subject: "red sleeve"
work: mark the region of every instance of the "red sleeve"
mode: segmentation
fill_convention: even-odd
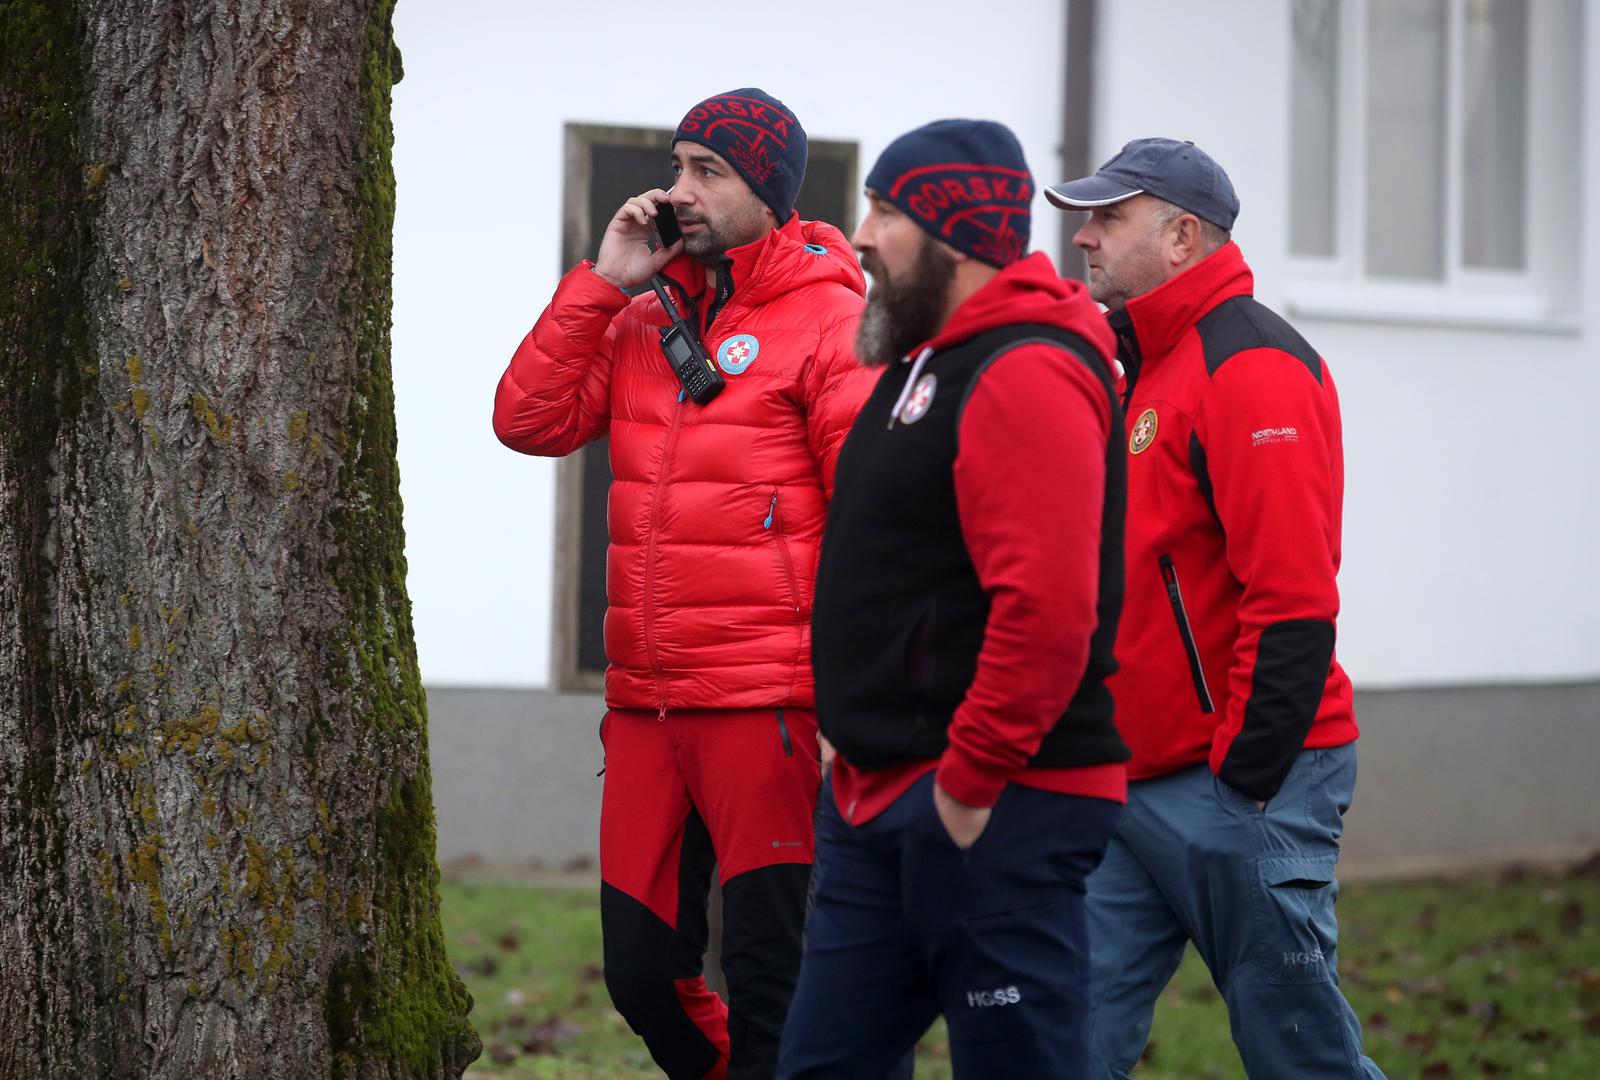
[[[504,445],[524,453],[551,456],[567,455],[605,432],[609,411],[610,376],[616,317],[631,302],[626,294],[591,271],[592,264],[585,261],[562,279],[551,302],[517,350],[497,387],[493,416],[494,431]]]
[[[1197,412],[1195,430],[1205,456],[1215,509],[1224,533],[1228,566],[1242,588],[1237,613],[1239,630],[1229,675],[1229,707],[1213,743],[1211,767],[1227,782],[1260,800],[1275,795],[1317,715],[1332,662],[1336,619],[1342,467],[1337,400],[1325,366],[1315,371],[1300,359],[1275,349],[1262,348],[1236,354],[1218,369]]]
[[[860,409],[870,394],[883,369],[864,367],[854,355],[854,339],[860,315],[857,311],[822,330],[816,354],[805,377],[803,390],[808,442],[819,469],[826,497],[831,501],[837,457]]]
[[[958,801],[973,806],[992,806],[1011,776],[1022,769],[1068,706],[1087,666],[1091,636],[1097,625],[1098,579],[1110,404],[1104,387],[1082,361],[1054,347],[1025,346],[1001,357],[980,375],[960,418],[954,484],[964,540],[991,605],[975,678],[948,729],[949,745],[938,766],[937,784]]]

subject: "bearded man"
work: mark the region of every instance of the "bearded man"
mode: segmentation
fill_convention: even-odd
[[[815,896],[801,973],[780,1049],[779,1076],[882,1078],[942,1012],[956,1077],[1076,1077],[1088,1067],[1084,1033],[1088,968],[1083,893],[1125,799],[1124,747],[1113,725],[1106,682],[1120,606],[1124,479],[1123,433],[1108,361],[1115,342],[1083,286],[1060,279],[1045,254],[1026,255],[1034,184],[1016,136],[997,122],[946,119],[902,135],[885,150],[866,180],[869,211],[852,240],[874,282],[855,342],[862,362],[883,372],[841,451],[818,573],[812,641],[820,726],[838,751],[819,803]]]

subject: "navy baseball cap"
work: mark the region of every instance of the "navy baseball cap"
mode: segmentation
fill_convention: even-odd
[[[1212,158],[1191,142],[1162,138],[1143,138],[1129,142],[1091,176],[1045,188],[1046,197],[1055,205],[1069,209],[1086,209],[1113,204],[1143,193],[1162,199],[1226,230],[1232,229],[1241,205],[1226,172]]]

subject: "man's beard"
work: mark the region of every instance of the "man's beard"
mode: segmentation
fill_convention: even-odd
[[[1102,262],[1090,269],[1088,284],[1091,298],[1111,311],[1122,310],[1130,300],[1142,296],[1163,284],[1166,279],[1162,273],[1160,240],[1163,225],[1158,223],[1140,246],[1126,252],[1115,260],[1115,268]]]
[[[684,234],[684,252],[691,257],[703,263],[710,264],[718,262],[729,248],[738,245],[729,241],[718,227],[706,219],[697,219],[703,222],[705,228],[693,234]]]
[[[727,251],[751,242],[764,234],[766,222],[758,215],[751,219],[736,219],[724,218],[714,221],[707,217],[679,213],[679,223],[700,223],[704,227],[693,233],[684,233],[684,253],[705,265],[713,266],[722,260]]]
[[[897,280],[891,280],[876,253],[866,252],[861,257],[863,268],[874,278],[856,335],[856,355],[867,366],[885,365],[906,355],[913,347],[931,338],[941,329],[948,290],[956,269],[956,259],[931,238],[924,236],[914,264]]]
[[[1142,295],[1162,283],[1159,277],[1146,271],[1142,273],[1139,267],[1127,267],[1124,272],[1128,277],[1112,272],[1108,267],[1100,266],[1089,272],[1090,297],[1111,311],[1123,310],[1129,300]]]

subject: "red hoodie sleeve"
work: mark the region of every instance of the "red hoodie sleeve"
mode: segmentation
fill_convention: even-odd
[[[881,368],[865,368],[854,355],[854,338],[860,317],[859,300],[854,312],[826,327],[820,333],[818,347],[803,380],[803,390],[808,442],[819,469],[826,497],[832,498],[837,457],[859,411],[882,372]]]
[[[520,452],[545,456],[565,456],[604,433],[609,415],[611,367],[617,316],[631,300],[624,292],[592,272],[592,264],[586,261],[563,277],[552,300],[518,348],[497,387],[493,416],[494,431],[503,444]]]
[[[1343,454],[1337,400],[1328,371],[1277,349],[1261,348],[1235,354],[1217,370],[1197,412],[1195,430],[1204,453],[1214,506],[1225,536],[1228,566],[1242,587],[1237,613],[1239,631],[1229,676],[1229,707],[1213,740],[1210,766],[1224,781],[1258,799],[1269,800],[1278,790],[1319,711],[1332,663],[1338,602],[1337,580]]]
[[[948,727],[949,745],[938,765],[937,784],[958,801],[973,806],[992,806],[1010,777],[1022,769],[1070,703],[1088,663],[1090,639],[1097,624],[1098,578],[1110,404],[1103,386],[1080,360],[1054,347],[1024,346],[1002,356],[980,375],[959,422],[954,484],[964,540],[991,607],[973,682]]]

